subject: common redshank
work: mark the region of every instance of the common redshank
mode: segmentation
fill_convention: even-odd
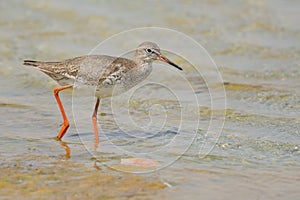
[[[97,99],[92,117],[92,120],[96,142],[99,143],[99,140],[97,124],[97,113],[99,104],[101,98],[108,97],[119,94],[128,90],[144,80],[152,72],[152,61],[159,60],[169,64],[180,70],[183,69],[161,54],[159,46],[152,42],[144,42],[137,47],[133,60],[105,55],[88,55],[77,57],[59,62],[45,62],[29,60],[24,60],[24,65],[28,65],[36,67],[56,81],[61,87],[54,88],[54,95],[55,97],[64,121],[57,137],[60,141],[69,127],[69,123],[59,96],[59,92],[68,88],[74,87],[75,80],[83,85],[95,87],[96,89],[95,95]]]

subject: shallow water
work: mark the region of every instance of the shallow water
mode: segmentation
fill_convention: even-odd
[[[70,1],[0,1],[1,44],[0,49],[0,122],[1,128],[0,143],[1,169],[0,194],[4,199],[17,198],[33,199],[60,198],[78,199],[143,198],[178,199],[186,198],[225,199],[291,199],[299,197],[300,125],[300,82],[299,49],[300,39],[298,22],[300,5],[298,1],[274,2],[230,1],[225,4],[221,1],[202,1],[126,2],[87,1],[83,4]],[[184,68],[184,77],[193,85],[198,103],[195,108],[194,96],[187,91],[185,81],[176,77],[177,71],[167,66],[160,68],[159,63],[155,63],[153,72],[149,79],[165,84],[171,91],[157,85],[148,85],[135,92],[127,108],[122,96],[113,99],[113,109],[111,99],[102,99],[98,119],[101,141],[98,148],[94,150],[94,136],[90,118],[93,109],[94,97],[76,97],[76,92],[68,91],[60,93],[71,125],[62,143],[55,140],[61,119],[52,91],[57,83],[33,68],[21,66],[23,59],[31,59],[55,61],[87,54],[99,43],[112,35],[128,29],[146,26],[157,26],[178,30],[192,37],[204,46],[216,63],[224,81],[212,80],[209,86],[201,76],[195,74],[190,64],[171,54],[172,59]],[[120,164],[122,159],[141,156],[158,161],[161,168],[151,173],[138,174],[129,172],[148,172],[154,169]],[[207,134],[211,118],[220,126],[225,112],[225,123],[218,141],[214,143],[216,134]],[[226,92],[226,109],[223,109],[222,91],[215,90],[216,104],[212,107],[209,91],[224,85]],[[169,39],[162,44],[184,49],[192,56],[196,49],[189,49],[186,43]],[[203,62],[196,63],[203,76],[212,74],[212,69]],[[129,119],[136,123],[137,127],[128,125]],[[115,46],[106,52],[118,52]],[[117,43],[122,48],[136,48]],[[212,150],[208,152],[210,142],[215,145]],[[199,127],[195,122],[199,116]],[[179,130],[180,120],[184,122]],[[178,104],[177,95],[182,101]],[[131,118],[127,118],[128,109]]]

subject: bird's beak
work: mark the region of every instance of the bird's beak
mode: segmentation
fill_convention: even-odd
[[[184,70],[183,69],[171,61],[162,55],[160,53],[158,56],[157,54],[157,59],[161,61],[169,64],[175,67],[180,70]]]

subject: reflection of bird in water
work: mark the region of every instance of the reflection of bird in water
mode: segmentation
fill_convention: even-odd
[[[44,62],[28,60],[24,60],[24,65],[28,65],[36,67],[59,83],[62,86],[54,89],[54,95],[56,99],[64,121],[57,137],[59,140],[63,137],[69,127],[69,123],[62,104],[58,94],[62,90],[74,87],[74,82],[76,81],[83,85],[96,87],[95,95],[97,98],[92,118],[96,143],[99,143],[97,124],[97,114],[100,98],[109,97],[126,91],[145,79],[152,72],[152,61],[159,60],[169,64],[180,70],[183,69],[171,61],[161,54],[160,49],[157,44],[150,42],[144,42],[137,47],[133,60],[129,60],[129,59],[104,55],[88,55],[74,58],[59,62]]]
[[[66,151],[66,155],[65,155],[68,160],[71,156],[71,152],[70,147],[67,145],[68,144],[62,141],[60,141],[61,146],[64,147],[65,151]]]

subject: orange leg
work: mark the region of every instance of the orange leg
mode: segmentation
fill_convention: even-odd
[[[99,137],[97,125],[97,114],[100,101],[100,100],[97,96],[97,100],[96,102],[94,111],[92,117],[92,121],[94,129],[95,141],[95,148],[97,148],[99,143]]]
[[[63,106],[59,97],[59,95],[58,95],[61,90],[67,89],[72,87],[72,85],[66,85],[68,86],[64,86],[57,88],[54,89],[54,95],[55,97],[60,110],[64,121],[60,130],[57,137],[60,141],[62,137],[63,137],[67,130],[69,126],[69,123],[64,110]]]

